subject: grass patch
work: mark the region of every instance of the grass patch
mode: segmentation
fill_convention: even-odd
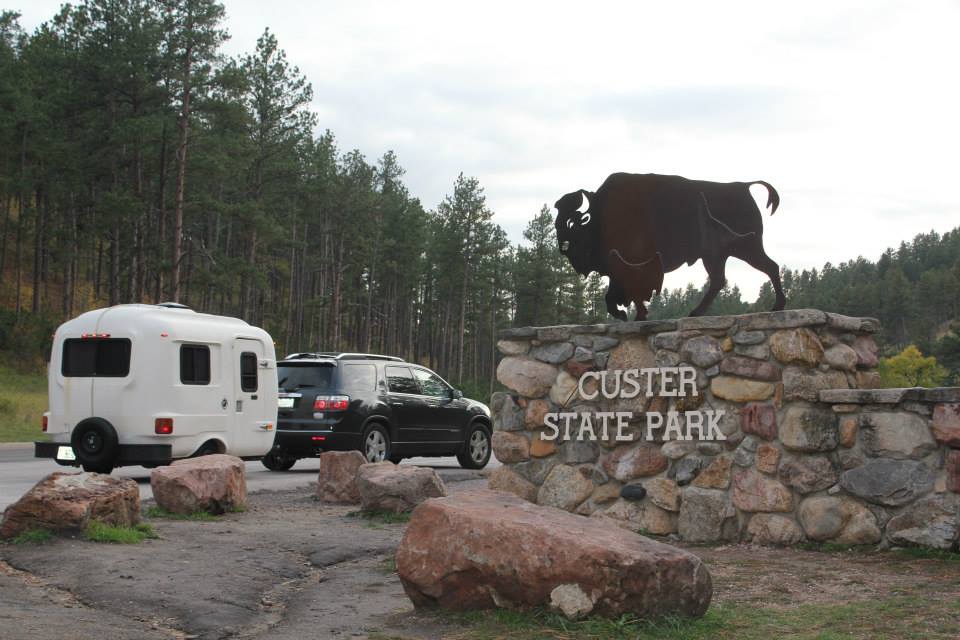
[[[904,547],[891,551],[894,553],[911,558],[920,559],[932,559],[950,562],[960,562],[960,552],[956,552],[925,547]]]
[[[185,521],[215,521],[219,517],[206,511],[198,511],[188,514],[182,514],[170,512],[158,506],[150,506],[145,511],[146,517],[154,519],[187,520]]]
[[[41,418],[48,405],[47,392],[47,381],[45,376],[37,373],[24,373],[4,364],[0,363],[0,442],[29,442],[48,439],[41,429]]]
[[[383,572],[387,574],[393,574],[397,572],[396,562],[394,557],[390,557],[383,560],[379,565],[379,569]]]
[[[834,543],[821,543],[808,541],[796,545],[795,548],[802,550],[819,552],[824,553],[867,553],[874,552],[877,548],[873,545],[854,545]]]
[[[150,524],[140,523],[132,527],[110,525],[99,521],[95,520],[90,522],[85,532],[86,539],[96,542],[123,544],[134,544],[142,542],[147,539],[155,539],[159,537]]]
[[[773,638],[829,640],[843,638],[878,639],[929,638],[956,638],[960,633],[960,602],[932,600],[920,597],[898,597],[836,605],[804,605],[792,608],[773,608],[728,604],[712,606],[705,616],[696,620],[674,617],[645,620],[626,615],[614,621],[597,617],[575,622],[548,611],[521,612],[506,610],[441,615],[450,621],[469,628],[452,636],[460,640],[678,640],[766,640]]]
[[[408,523],[411,517],[411,512],[405,512],[397,513],[389,511],[355,511],[347,514],[348,517],[360,518],[366,520],[369,528],[379,529],[384,525]]]
[[[12,544],[18,545],[33,544],[44,544],[48,542],[53,538],[53,534],[49,530],[43,529],[30,529],[19,534],[11,540]]]

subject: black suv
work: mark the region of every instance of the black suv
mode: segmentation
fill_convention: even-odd
[[[263,464],[270,470],[289,470],[300,458],[315,457],[324,451],[360,450],[369,461],[400,461],[403,457],[456,455],[461,465],[471,469],[482,469],[490,459],[491,415],[487,405],[466,398],[431,370],[395,357],[352,353],[295,353],[277,363],[279,393],[278,428],[273,449],[263,459]]]

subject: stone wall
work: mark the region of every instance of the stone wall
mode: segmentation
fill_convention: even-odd
[[[689,542],[750,541],[765,544],[795,544],[806,540],[847,544],[918,544],[945,549],[956,548],[960,515],[960,389],[878,389],[876,321],[807,309],[726,317],[707,317],[600,325],[509,329],[501,333],[498,378],[510,391],[495,394],[493,449],[504,466],[491,474],[490,487],[510,491],[526,499],[596,518],[610,518],[625,528],[657,535],[676,535]],[[584,399],[577,383],[586,372],[662,368],[680,366],[695,368],[697,394]],[[625,442],[614,438],[545,440],[545,416],[571,411],[578,415],[632,411]],[[686,411],[723,412],[718,425],[726,440],[688,440],[645,429],[650,413],[682,418]],[[588,398],[598,389],[595,379],[582,386]]]

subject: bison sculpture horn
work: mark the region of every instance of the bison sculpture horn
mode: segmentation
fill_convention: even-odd
[[[556,202],[557,215],[555,222],[559,247],[576,271],[585,277],[593,271],[610,278],[605,300],[608,312],[616,318],[627,320],[626,309],[633,301],[637,320],[646,318],[645,302],[662,289],[664,275],[685,263],[691,265],[701,259],[709,276],[709,288],[690,316],[703,315],[725,283],[725,263],[729,257],[739,258],[768,276],[776,293],[775,310],[782,310],[786,302],[779,275],[779,266],[765,252],[762,241],[762,215],[748,189],[756,183],[768,190],[768,206],[772,216],[779,204],[779,195],[769,183],[762,181],[725,183],[691,180],[678,176],[614,173],[594,192],[580,190],[566,194]]]

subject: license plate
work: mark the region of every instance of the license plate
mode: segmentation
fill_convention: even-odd
[[[68,446],[59,446],[58,449],[56,458],[59,460],[70,461],[76,461],[76,457],[72,447]]]
[[[280,397],[278,400],[278,404],[279,408],[292,408],[294,405],[294,398]]]

